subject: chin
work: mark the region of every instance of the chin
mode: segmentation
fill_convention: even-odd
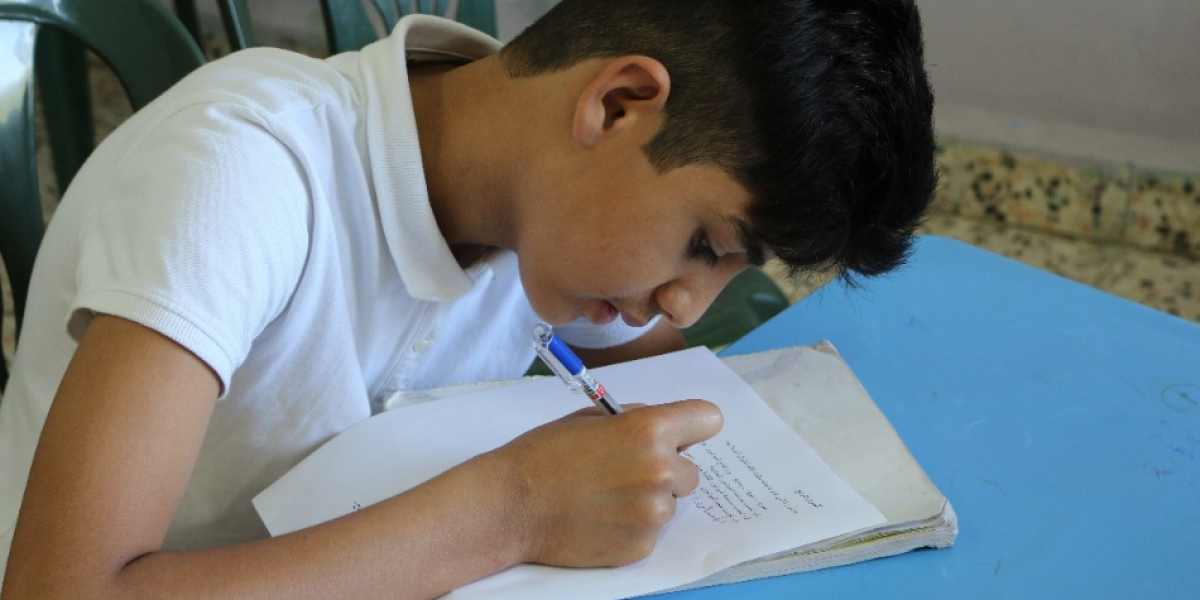
[[[546,310],[536,304],[531,300],[530,304],[536,317],[541,321],[554,327],[564,326],[572,323],[582,316],[578,314],[565,314],[567,311]]]
[[[553,327],[559,327],[569,325],[578,319],[553,319],[543,318],[539,316],[539,319],[543,322]]]

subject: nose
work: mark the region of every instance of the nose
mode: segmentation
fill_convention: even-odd
[[[663,315],[675,328],[684,328],[693,325],[705,312],[728,283],[741,269],[730,272],[711,272],[673,280],[660,286],[655,290],[654,300]]]

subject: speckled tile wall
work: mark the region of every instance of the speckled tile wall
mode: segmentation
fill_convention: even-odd
[[[1131,165],[1098,165],[943,138],[937,152],[943,180],[922,232],[955,238],[1189,320],[1200,321],[1200,174],[1146,172]],[[127,101],[107,70],[93,63],[93,99],[96,103],[97,133],[101,138],[130,113]],[[826,281],[818,274],[799,281],[786,280],[778,264],[766,267],[795,302]],[[50,172],[50,161],[39,140],[39,164],[48,210],[59,195]],[[3,348],[6,357],[11,357],[13,348],[12,301],[4,280]],[[224,53],[219,44],[209,49],[212,56]]]
[[[1066,235],[1070,237],[1116,242],[1184,257],[1200,258],[1200,174],[1164,173],[1140,170],[1131,165],[1107,166],[1080,164],[952,140],[942,139],[937,156],[943,172],[943,181],[935,200],[935,211]]]
[[[1062,161],[1036,158],[1001,149],[943,139],[938,145],[938,158],[943,178],[935,199],[936,212],[1047,231],[1115,241],[1121,238],[1123,214],[1128,202],[1132,169],[1125,167],[1106,169],[1071,166]]]

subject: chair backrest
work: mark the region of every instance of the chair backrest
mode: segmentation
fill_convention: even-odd
[[[360,49],[380,37],[371,16],[367,13],[368,5],[385,30],[390,31],[402,16],[415,13],[433,14],[458,21],[494,36],[496,32],[494,0],[321,0],[325,21],[330,54]]]
[[[0,251],[12,289],[16,328],[14,334],[19,335],[34,259],[44,231],[34,147],[34,57],[38,27],[55,27],[82,42],[110,66],[127,92],[134,111],[142,107],[205,61],[202,53],[179,23],[155,0],[0,0],[0,175]],[[7,370],[0,359],[0,391],[7,383]]]

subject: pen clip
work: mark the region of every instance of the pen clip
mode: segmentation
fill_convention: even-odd
[[[564,364],[558,359],[550,349],[550,345],[554,338],[553,329],[545,323],[538,323],[534,328],[534,349],[542,361],[573,391],[579,393],[583,392],[575,379]]]

